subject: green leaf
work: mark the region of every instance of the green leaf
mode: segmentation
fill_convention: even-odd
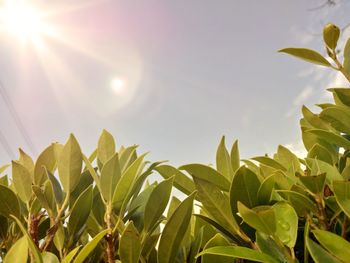
[[[83,247],[76,257],[73,262],[76,263],[83,263],[84,261],[95,248],[103,237],[108,233],[108,229],[102,231],[98,234],[90,241]]]
[[[111,201],[113,196],[113,192],[121,176],[121,170],[119,161],[119,157],[118,153],[116,153],[107,161],[106,161],[102,168],[100,180],[101,193],[107,203]]]
[[[100,179],[100,178],[97,174],[90,161],[85,155],[83,155],[83,159],[86,166],[86,167],[90,173],[90,174],[94,180],[100,192],[101,192]]]
[[[193,242],[191,244],[190,252],[188,258],[188,263],[196,263],[196,256],[199,252],[200,251],[203,238],[203,234],[204,228],[203,226],[198,232],[195,237]]]
[[[277,224],[276,227],[276,234],[281,241],[287,246],[290,248],[294,247],[296,243],[298,227],[298,216],[293,207],[287,203],[285,202],[279,202],[275,204],[274,203],[273,207],[275,214]]]
[[[93,191],[92,186],[91,184],[86,190],[82,192],[71,209],[70,210],[71,212],[67,226],[69,236],[71,241],[73,241],[77,239],[77,235],[82,232],[82,228],[84,227],[89,215],[92,208],[92,200],[93,194],[92,196]]]
[[[350,111],[340,106],[335,106],[333,107],[329,107],[323,110],[320,114],[320,118],[328,122],[334,128],[340,132],[346,133],[350,134],[350,123],[349,125],[350,119]]]
[[[53,194],[54,192],[56,202],[60,205],[62,204],[63,200],[63,194],[61,186],[59,182],[55,176],[48,171],[45,172],[47,172],[47,176],[50,181],[53,188]]]
[[[80,246],[78,246],[72,250],[62,259],[61,263],[71,263],[73,259],[80,249],[81,248],[81,244]]]
[[[23,234],[27,239],[28,245],[31,250],[32,253],[35,260],[35,262],[39,263],[43,263],[43,259],[38,248],[34,243],[32,239],[28,233],[25,228],[20,221],[16,216],[11,215],[11,218],[14,219],[21,230]]]
[[[198,178],[202,180],[205,180],[213,184],[218,187],[222,190],[225,191],[229,191],[230,182],[221,174],[211,167],[205,165],[199,164],[188,164],[180,167],[179,168],[180,170],[184,170],[188,172],[191,176]]]
[[[13,262],[20,263],[27,263],[28,255],[28,242],[26,237],[24,236],[18,240],[13,244],[8,252],[7,252],[3,262],[6,263],[15,263]]]
[[[340,33],[340,29],[335,25],[331,23],[329,23],[325,25],[323,31],[323,35],[324,41],[327,47],[332,50],[335,50],[339,37]]]
[[[321,145],[317,143],[309,150],[307,157],[309,157],[308,158],[320,160],[325,162],[331,165],[335,164],[334,163],[332,156],[332,155],[326,148]]]
[[[293,207],[296,211],[299,216],[304,216],[308,213],[311,212],[315,213],[317,212],[317,208],[315,204],[306,196],[300,193],[294,191],[286,190],[277,190],[276,192],[278,193],[285,199],[291,203]]]
[[[0,167],[0,174],[1,174],[11,165],[8,164],[6,164]]]
[[[19,201],[15,193],[9,188],[3,185],[0,185],[0,214],[8,218],[10,218],[11,214],[19,218],[21,215],[20,210],[20,206]]]
[[[103,164],[105,164],[115,153],[115,142],[113,137],[109,132],[104,129],[103,130],[98,141],[97,153],[97,157],[99,161]]]
[[[120,154],[120,164],[122,172],[124,172],[129,166],[132,163],[137,159],[136,151],[137,145],[133,145],[133,146],[128,147],[122,151],[121,149]]]
[[[317,52],[313,50],[302,48],[287,48],[279,50],[279,52],[287,53],[288,54],[296,57],[311,63],[320,65],[328,67],[331,67],[331,65],[322,55]]]
[[[144,229],[147,233],[155,226],[161,217],[164,211],[167,206],[170,196],[172,188],[173,181],[173,177],[165,180],[157,185],[153,190],[146,204],[144,214]]]
[[[332,181],[337,180],[343,180],[343,178],[336,167],[320,160],[306,158],[306,163],[309,168],[310,168],[311,172],[311,174],[317,174],[326,173],[326,182],[330,184]]]
[[[237,170],[230,187],[230,203],[232,214],[236,215],[237,211],[237,202],[239,201],[250,208],[255,207],[258,203],[258,198],[257,200],[258,191],[260,187],[260,182],[256,174],[244,166],[242,166]]]
[[[113,208],[117,213],[121,211],[122,207],[126,205],[127,202],[129,202],[129,197],[130,199],[132,195],[128,195],[131,190],[132,192],[133,186],[134,184],[136,179],[141,172],[143,168],[143,161],[146,154],[143,154],[136,159],[127,169],[122,175],[115,189],[113,194],[112,201]]]
[[[44,189],[36,185],[34,185],[32,186],[32,190],[39,201],[42,207],[46,209],[50,216],[54,216],[55,203],[51,194],[53,194],[52,186],[50,181],[47,181],[44,186]]]
[[[339,259],[345,262],[348,262],[350,258],[350,243],[341,237],[333,233],[327,231],[321,230],[314,230],[313,233],[321,245],[325,248],[332,254]]]
[[[212,247],[223,246],[229,246],[230,244],[222,235],[218,233],[208,241],[205,245],[203,249],[204,250],[208,249]],[[202,255],[202,259],[201,262],[204,263],[210,263],[214,262],[219,263],[232,263],[232,258],[223,256],[206,254],[208,255]]]
[[[268,235],[265,234],[258,231],[256,231],[256,243],[261,251],[262,252],[269,255],[275,259],[280,262],[288,262],[288,260],[283,252],[277,244],[274,239],[273,239]]]
[[[32,178],[29,171],[22,165],[16,161],[12,161],[12,174],[13,184],[15,188],[17,193],[22,201],[25,203],[29,202],[30,198],[31,200],[32,192],[31,186],[32,184]]]
[[[32,181],[34,181],[34,163],[31,157],[27,154],[20,148],[19,149],[20,157],[18,162],[28,170],[30,174]],[[1,175],[1,171],[0,173]]]
[[[173,167],[169,165],[161,165],[155,168],[155,170],[165,179],[175,176],[174,179],[173,185],[179,190],[185,194],[188,195],[194,191],[195,190],[195,186],[192,180],[183,173],[174,167]]]
[[[59,260],[56,255],[50,252],[44,251],[42,254],[43,262],[48,263],[59,263]]]
[[[275,169],[278,170],[286,171],[287,169],[285,167],[275,160],[265,156],[262,156],[258,157],[250,158],[261,163],[262,164]]]
[[[58,167],[59,177],[63,187],[66,193],[72,192],[76,186],[79,180],[82,168],[82,155],[80,147],[76,139],[72,133],[67,142],[64,146],[61,152],[60,156],[58,160]]]
[[[240,202],[238,202],[238,210],[240,215],[244,221],[245,222],[249,225],[257,230],[269,235],[275,234],[276,230],[276,220],[275,211],[273,208],[269,207],[258,207],[257,206],[255,210],[250,209]]]
[[[323,194],[324,186],[325,186],[326,174],[324,173],[321,174],[313,176],[301,176],[299,177],[300,181],[304,184],[306,188],[310,190],[312,193],[319,194]]]
[[[327,90],[330,91],[337,96],[335,97],[340,100],[340,101],[343,105],[350,106],[350,89],[348,88],[332,88]],[[350,46],[349,47],[350,49]]]
[[[268,205],[270,201],[272,193],[275,183],[275,175],[273,174],[264,179],[264,180],[260,186],[257,195],[257,200],[259,205]]]
[[[225,143],[225,136],[223,136],[218,147],[216,155],[216,163],[217,171],[223,175],[229,180],[231,181],[231,180],[233,176],[234,172],[232,168],[230,155],[229,154],[226,148]]]
[[[350,38],[348,38],[348,39],[345,46],[343,54],[344,54],[344,58],[343,65],[344,68],[348,75],[349,73],[350,75]]]
[[[315,262],[316,263],[341,263],[341,262],[330,254],[319,245],[313,241],[309,238],[306,238],[306,246],[312,258]]]
[[[291,170],[296,171],[300,170],[300,162],[297,156],[294,154],[287,148],[279,144],[276,156],[277,161],[287,169],[293,169]]]
[[[57,143],[54,143],[47,147],[39,156],[35,164],[34,171],[34,184],[38,185],[42,185],[46,179],[44,166],[49,172],[53,173],[56,167],[57,158],[56,153],[56,147],[59,147]]]
[[[240,165],[240,155],[238,145],[238,141],[236,140],[233,144],[231,150],[230,156],[231,158],[231,162],[232,168],[234,172],[239,169]]]
[[[307,130],[306,132],[314,134],[327,141],[337,146],[342,147],[346,149],[350,149],[350,141],[340,135],[334,133],[330,131],[327,131],[319,129],[309,129],[311,130]]]
[[[171,263],[175,261],[175,256],[179,249],[181,243],[187,230],[191,218],[193,203],[195,195],[195,191],[183,201],[168,220],[164,228],[159,242],[158,253],[158,263]]]
[[[225,256],[234,258],[238,258],[245,259],[258,262],[271,263],[279,263],[274,258],[270,256],[259,251],[244,247],[236,246],[219,246],[217,247],[213,247],[205,250],[198,254],[197,257],[208,254],[214,255]]]
[[[125,229],[122,234],[120,240],[119,253],[121,262],[126,263],[138,263],[140,258],[141,252],[141,241],[140,236],[137,230],[134,226],[132,221],[127,224]]]
[[[333,189],[335,197],[337,202],[341,208],[349,218],[350,216],[350,181],[333,181]]]
[[[204,180],[194,178],[195,184],[198,191],[198,197],[199,201],[203,204],[203,206],[208,213],[211,217],[233,235],[239,233],[239,227],[233,215],[229,209],[230,205],[228,196],[223,193],[218,187]]]

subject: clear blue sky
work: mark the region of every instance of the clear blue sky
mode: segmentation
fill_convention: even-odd
[[[143,0],[77,1],[33,1],[43,13],[50,13],[42,20],[55,29],[55,34],[50,35],[41,34],[37,39],[21,42],[19,38],[6,30],[0,30],[0,80],[35,147],[39,151],[54,141],[65,142],[71,132],[75,134],[84,152],[88,155],[95,147],[101,131],[104,127],[115,136],[118,145],[140,144],[140,151],[150,151],[149,161],[169,160],[174,166],[190,162],[211,163],[215,162],[215,151],[221,136],[225,134],[228,146],[238,138],[242,157],[246,158],[273,152],[279,144],[286,145],[295,151],[301,151],[299,124],[301,104],[311,106],[329,99],[324,90],[335,82],[341,82],[330,71],[307,64],[276,52],[280,48],[292,46],[305,46],[317,49],[323,53],[321,32],[324,24],[331,21],[344,27],[349,21],[350,3],[340,0],[341,6],[323,8],[313,11],[309,10],[324,4],[323,0],[302,1],[256,0],[185,1]],[[32,155],[30,148],[17,128],[4,100],[0,97],[1,132],[15,154],[19,146]],[[8,163],[12,158],[0,145],[0,164]]]

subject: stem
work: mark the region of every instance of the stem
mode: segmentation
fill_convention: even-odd
[[[328,225],[326,217],[326,213],[325,212],[323,199],[317,194],[315,197],[316,205],[317,203],[318,214],[318,218],[320,221],[320,222],[322,229],[327,230],[328,230]]]
[[[56,233],[58,229],[58,226],[60,222],[61,218],[65,211],[67,206],[68,206],[69,198],[70,196],[68,192],[67,194],[63,204],[58,212],[57,216],[55,218],[51,218],[51,227],[47,232],[47,236],[46,234],[45,240],[42,246],[40,247],[41,251],[47,251],[50,247]]]
[[[346,79],[350,82],[350,76],[343,66],[341,62],[338,60],[337,55],[335,50],[332,50],[330,54],[329,54],[330,56],[336,64],[337,66],[337,68],[336,69],[342,73]]]
[[[345,240],[346,238],[346,236],[348,224],[349,223],[348,220],[347,216],[345,214],[344,219],[342,226],[342,230],[341,235]]]
[[[105,238],[107,242],[107,251],[106,249],[107,257],[107,262],[110,263],[114,263],[114,249],[113,234],[112,219],[111,221],[112,207],[110,203],[108,203],[106,209],[105,220],[106,226],[107,224],[108,233]]]

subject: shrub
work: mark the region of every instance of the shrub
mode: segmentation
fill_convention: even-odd
[[[308,153],[306,158],[300,159],[285,147],[279,145],[276,153],[271,157],[264,155],[245,160],[240,160],[237,140],[228,152],[223,136],[216,151],[216,167],[200,164],[187,164],[177,168],[161,162],[150,163],[145,160],[146,154],[138,155],[135,146],[117,148],[113,136],[104,129],[99,139],[96,150],[88,157],[83,154],[75,137],[71,134],[65,145],[54,143],[47,147],[35,161],[23,151],[19,149],[19,160],[11,162],[12,176],[3,175],[0,180],[0,257],[5,262],[156,262],[160,263],[181,262],[243,262],[247,261],[268,262],[350,262],[350,245],[349,241],[350,220],[350,88],[331,88],[335,104],[320,104],[321,111],[315,114],[303,106],[301,123],[302,138]],[[300,48],[288,48],[281,51],[313,63],[332,68],[340,72],[350,81],[350,40],[346,43],[342,63],[336,50],[340,31],[335,25],[329,24],[324,29],[324,40],[329,61],[316,51]],[[151,184],[146,179],[155,171],[165,179]],[[174,186],[186,196],[182,202],[170,193]],[[0,174],[4,173],[9,165],[0,168]]]

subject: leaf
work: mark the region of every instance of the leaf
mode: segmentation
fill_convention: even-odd
[[[287,53],[288,54],[296,57],[311,63],[320,65],[328,67],[331,67],[331,65],[322,55],[317,52],[313,50],[302,48],[287,48],[279,50],[279,52]]]
[[[164,211],[167,206],[170,196],[174,177],[169,178],[160,183],[155,187],[150,195],[149,199],[147,201],[144,212],[144,229],[147,233],[154,227],[161,217]]]
[[[81,245],[80,245],[76,247],[72,250],[62,259],[61,263],[68,263],[72,262],[73,259],[80,249],[81,247]]]
[[[348,38],[348,39],[345,46],[343,54],[344,54],[344,58],[343,65],[344,68],[348,75],[349,73],[350,75],[350,38]]]
[[[275,259],[280,262],[288,262],[288,260],[283,252],[278,246],[275,241],[270,236],[265,234],[258,231],[256,231],[256,243],[261,251],[262,252],[269,255]]]
[[[208,241],[205,245],[203,249],[204,250],[208,249],[212,247],[223,246],[229,246],[230,244],[222,235],[218,233]],[[201,263],[209,263],[213,262],[220,263],[232,263],[232,259],[230,257],[226,257],[217,255],[212,255],[208,254],[206,255],[202,255],[202,258]]]
[[[12,161],[12,176],[13,184],[15,188],[17,193],[22,201],[25,203],[29,202],[30,198],[31,200],[32,192],[31,186],[32,184],[32,178],[29,171],[22,165],[16,161]]]
[[[136,153],[136,148],[138,147],[137,145],[133,145],[133,146],[128,147],[122,151],[120,151],[120,164],[122,172],[124,172],[129,166],[132,163],[136,160],[135,156],[137,156]]]
[[[269,204],[271,197],[273,188],[275,184],[275,175],[273,174],[264,179],[264,180],[260,186],[257,195],[257,201],[259,205],[265,205]]]
[[[273,205],[274,213],[275,211],[276,225],[276,234],[281,241],[287,246],[290,248],[294,247],[296,243],[298,228],[298,216],[293,207],[287,203],[286,202],[282,202],[280,201]]]
[[[11,165],[8,164],[6,164],[0,167],[0,174],[1,174]]]
[[[188,263],[196,263],[196,256],[199,252],[200,251],[203,238],[203,234],[204,228],[203,226],[196,235],[192,243],[191,244],[190,250],[188,258]]]
[[[98,188],[100,192],[101,190],[100,182],[100,178],[97,174],[91,163],[88,158],[84,155],[83,154],[83,159],[86,166],[86,167],[90,173],[90,174],[94,180],[96,184],[96,185]]]
[[[76,263],[83,263],[84,261],[95,248],[103,237],[108,233],[108,229],[105,229],[98,234],[90,241],[83,247],[77,255],[73,262]]]
[[[250,158],[261,163],[262,164],[275,169],[278,170],[286,171],[287,169],[285,167],[275,160],[265,156],[262,156],[258,157]]]
[[[35,260],[35,262],[39,263],[43,263],[43,261],[42,257],[38,248],[34,243],[32,239],[28,233],[25,228],[20,221],[16,216],[11,215],[11,218],[15,220],[20,229],[23,234],[27,239],[28,245],[30,249],[33,254],[33,256]]]
[[[321,174],[313,176],[301,176],[299,177],[300,181],[304,184],[306,188],[310,190],[312,193],[317,194],[323,194],[323,192],[325,184],[326,174],[324,173]]]
[[[155,168],[155,170],[165,179],[167,179],[175,175],[173,185],[179,190],[185,194],[188,195],[194,191],[195,190],[195,186],[192,180],[183,173],[174,167],[173,167],[169,165],[161,165]]]
[[[311,159],[315,159],[323,161],[331,165],[335,164],[334,163],[331,153],[324,147],[321,145],[317,143],[309,150],[307,157]]]
[[[349,218],[350,216],[350,181],[333,181],[333,189],[336,200],[339,205],[344,212]]]
[[[136,159],[127,169],[122,175],[115,188],[112,199],[112,204],[113,208],[116,212],[120,212],[121,209],[124,203],[129,201],[127,197],[128,193],[132,190],[134,183],[137,177],[141,171],[143,167],[142,165],[144,158],[146,154],[143,154]]]
[[[329,252],[342,261],[347,262],[349,261],[350,255],[350,243],[341,237],[333,233],[327,231],[321,230],[314,230],[313,233],[322,246],[328,250]]]
[[[75,236],[82,232],[81,231],[85,224],[92,208],[92,185],[90,185],[86,190],[82,192],[71,209],[70,210],[71,212],[67,226],[68,232],[70,239],[72,242],[78,238]]]
[[[230,187],[230,202],[231,210],[234,215],[238,212],[237,207],[237,202],[239,201],[250,208],[256,206],[258,202],[257,196],[260,185],[260,182],[256,174],[244,166],[242,166],[237,170]]]
[[[336,134],[332,132],[319,129],[309,129],[311,130],[307,130],[306,132],[314,134],[331,143],[337,146],[342,147],[346,149],[350,149],[350,141],[340,135]]]
[[[304,216],[308,213],[311,212],[315,213],[317,212],[317,208],[316,206],[309,198],[302,194],[294,191],[286,190],[277,190],[276,192],[280,194],[285,199],[291,203],[293,207],[296,211],[299,216]]]
[[[26,237],[24,236],[19,239],[13,244],[8,252],[7,252],[3,262],[6,263],[14,263],[12,262],[21,263],[27,263],[28,255],[28,242]]]
[[[56,167],[57,158],[55,148],[56,148],[58,144],[57,143],[53,143],[44,150],[39,156],[35,164],[34,171],[34,184],[37,185],[42,185],[46,179],[44,166],[46,169],[52,173],[53,173]]]
[[[159,242],[158,251],[158,263],[171,263],[175,261],[175,256],[178,251],[183,238],[186,232],[189,223],[191,218],[193,202],[195,195],[195,191],[183,201],[168,220],[164,228]]]
[[[208,166],[200,164],[188,164],[180,167],[179,168],[180,170],[184,170],[187,172],[192,176],[198,178],[202,180],[205,180],[213,184],[218,187],[222,190],[225,191],[229,191],[230,182],[221,174],[214,169]]]
[[[126,227],[121,236],[120,240],[119,253],[121,262],[126,263],[138,263],[141,253],[141,241],[140,236],[137,230],[134,226],[132,221],[128,221],[130,222],[126,225]]]
[[[229,154],[226,148],[225,143],[225,136],[223,136],[218,147],[216,155],[216,165],[217,171],[223,175],[229,180],[231,181],[234,172],[231,165],[231,159]]]
[[[340,101],[343,105],[350,106],[350,92],[349,88],[332,88],[327,90],[330,91],[334,94],[336,95],[336,96]],[[350,46],[349,47],[350,49]]]
[[[32,181],[34,181],[34,163],[31,157],[27,154],[20,148],[19,149],[20,157],[18,162],[28,170],[30,174]]]
[[[306,158],[306,163],[309,168],[310,168],[311,172],[311,174],[317,174],[326,173],[326,182],[330,185],[332,181],[337,180],[343,180],[343,178],[336,167],[320,160]]]
[[[306,246],[312,258],[315,262],[316,263],[341,263],[341,262],[330,254],[319,245],[307,237],[306,240]]]
[[[329,107],[323,110],[320,114],[320,118],[328,122],[334,128],[338,131],[341,132],[350,134],[350,123],[349,125],[350,119],[350,111],[346,110],[342,107],[338,106],[333,106],[335,107]]]
[[[97,152],[97,157],[99,161],[103,164],[105,164],[115,153],[115,142],[113,137],[109,132],[104,129],[103,130],[98,141]]]
[[[64,146],[58,159],[58,163],[57,163],[59,175],[60,180],[64,189],[67,194],[73,191],[79,180],[82,168],[82,155],[80,147],[76,139],[72,133],[67,142]]]
[[[61,186],[59,182],[55,176],[48,171],[45,172],[47,172],[47,176],[50,181],[53,188],[53,192],[55,196],[55,199],[58,204],[61,205],[63,201],[63,194]]]
[[[275,211],[273,208],[269,207],[260,207],[261,209],[255,211],[255,210],[250,209],[240,202],[238,202],[238,210],[240,215],[244,221],[245,222],[249,225],[257,230],[269,235],[271,235],[276,232],[276,220]]]
[[[113,196],[113,192],[118,182],[121,177],[121,170],[119,161],[119,157],[118,153],[115,153],[103,166],[101,173],[100,180],[101,193],[104,198],[107,202],[111,202]]]
[[[238,145],[238,141],[236,140],[233,144],[231,150],[230,156],[231,158],[231,162],[232,168],[234,172],[240,167],[240,155]]]
[[[229,232],[233,235],[239,233],[239,227],[236,221],[231,212],[228,208],[230,207],[229,199],[226,195],[222,193],[218,187],[204,180],[194,178],[195,185],[198,191],[198,198],[207,212],[211,215],[211,217]]]
[[[0,214],[8,218],[10,218],[11,214],[19,218],[21,215],[20,210],[20,206],[19,201],[15,193],[9,188],[3,185],[0,185]]]
[[[234,258],[238,258],[245,259],[258,262],[271,263],[279,263],[274,258],[270,256],[259,251],[244,247],[236,246],[219,246],[217,247],[213,247],[205,250],[198,254],[197,257],[208,254],[215,255],[225,256]]]
[[[48,263],[59,263],[59,260],[56,255],[50,252],[44,251],[42,254],[43,262]]]

